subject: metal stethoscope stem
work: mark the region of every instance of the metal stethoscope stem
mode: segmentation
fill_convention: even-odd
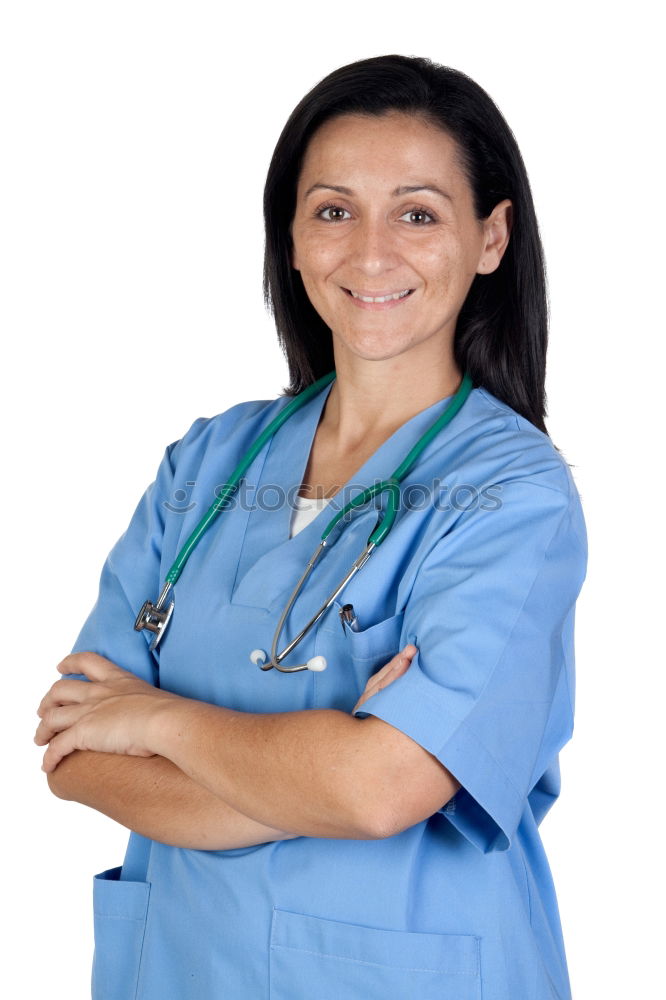
[[[277,650],[278,644],[286,620],[292,608],[311,572],[319,556],[326,546],[326,542],[320,542],[308,563],[305,570],[293,591],[281,616],[274,635],[271,650],[270,659],[266,662],[266,655],[263,650],[254,650],[250,655],[251,661],[266,671],[274,667],[281,672],[288,673],[309,670],[319,672],[325,669],[327,665],[324,656],[315,656],[304,664],[287,667],[281,666],[282,662],[304,638],[323,616],[356,573],[361,569],[376,547],[374,543],[368,543],[361,554],[355,561],[349,571],[330,595],[295,638],[291,640],[279,654]]]

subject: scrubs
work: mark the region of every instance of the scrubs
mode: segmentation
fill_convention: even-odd
[[[180,850],[131,834],[124,864],[94,878],[95,942],[93,997],[113,999],[354,1000],[566,1000],[570,991],[556,897],[538,826],[560,791],[558,752],[572,735],[574,694],[574,606],[586,571],[586,534],[580,500],[568,466],[548,437],[483,388],[474,389],[459,414],[427,448],[401,487],[403,499],[392,533],[287,663],[323,653],[329,664],[324,673],[262,673],[248,658],[254,648],[269,650],[276,622],[323,529],[339,506],[364,487],[388,476],[452,398],[444,399],[410,419],[386,441],[332,502],[306,528],[290,538],[292,511],[329,386],[285,424],[250,466],[242,490],[199,542],[175,588],[175,613],[159,650],[149,652],[150,633],[133,631],[134,617],[146,598],[154,599],[176,554],[247,447],[288,400],[243,403],[214,418],[197,420],[183,439],[168,448],[156,476],[103,568],[99,598],[74,648],[99,652],[145,679],[182,695],[253,714],[328,707],[350,713],[369,677],[409,641],[419,648],[408,672],[366,702],[358,716],[374,715],[405,733],[441,761],[463,786],[434,816],[390,838],[372,841],[301,838],[230,851]],[[379,515],[372,506],[355,515],[334,547],[323,555],[286,623],[284,637],[291,638],[304,624],[360,553]],[[342,603],[353,603],[361,630],[343,632],[337,611]]]

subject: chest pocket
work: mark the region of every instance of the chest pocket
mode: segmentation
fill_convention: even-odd
[[[324,707],[320,697],[325,694],[326,685],[334,685],[334,674],[338,684],[344,682],[344,687],[336,691],[336,703],[328,706],[349,711],[361,695],[369,678],[388,662],[401,647],[401,638],[404,615],[403,611],[386,618],[355,633],[348,628],[342,630],[339,614],[342,606],[336,601],[329,613],[326,625],[320,629],[317,641],[317,652],[325,654],[330,664],[328,669],[316,679],[319,694],[318,707]],[[333,687],[328,694],[333,694]]]
[[[368,671],[363,681],[363,687],[369,676],[382,666],[397,653],[400,647],[400,642],[404,613],[400,612],[357,632],[345,628],[345,640],[348,647],[350,656],[363,672]],[[339,618],[339,605],[336,609]]]

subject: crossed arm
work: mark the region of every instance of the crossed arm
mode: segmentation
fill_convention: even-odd
[[[158,690],[95,653],[77,653],[65,658],[58,668],[63,673],[82,673],[90,682],[64,678],[54,684],[40,704],[36,743],[49,746],[43,759],[52,792],[62,798],[76,800],[101,811],[139,833],[171,845],[204,849],[228,849],[299,836],[372,839],[390,836],[430,816],[454,795],[460,785],[439,761],[400,731],[372,716],[362,719],[332,709],[258,715],[233,711]],[[407,647],[370,679],[358,705],[409,668],[415,647]]]

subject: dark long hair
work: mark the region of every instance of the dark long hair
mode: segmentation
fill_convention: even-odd
[[[322,79],[296,106],[280,135],[269,167],[264,192],[265,245],[264,296],[276,322],[278,336],[288,362],[290,378],[289,394],[297,393],[334,367],[331,332],[307,298],[300,273],[292,268],[290,226],[295,213],[297,185],[307,144],[317,129],[328,119],[345,114],[381,115],[392,110],[418,115],[445,131],[457,144],[462,165],[473,193],[476,217],[485,219],[499,202],[509,198],[513,204],[511,237],[499,267],[488,275],[476,275],[457,321],[453,352],[459,369],[470,373],[475,386],[483,386],[545,433],[545,369],[548,329],[548,313],[543,253],[527,173],[515,139],[502,114],[486,92],[465,74],[423,58],[390,55],[362,60],[342,67]]]

